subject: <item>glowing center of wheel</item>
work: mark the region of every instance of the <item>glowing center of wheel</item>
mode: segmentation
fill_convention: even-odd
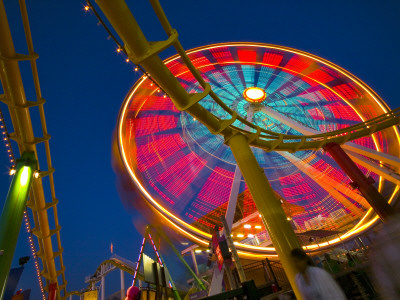
[[[263,89],[256,87],[252,87],[245,89],[243,93],[244,98],[249,102],[254,103],[260,103],[264,101],[266,97],[266,93]]]

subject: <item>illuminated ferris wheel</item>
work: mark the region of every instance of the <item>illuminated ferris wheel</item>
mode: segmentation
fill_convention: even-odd
[[[119,147],[126,169],[151,206],[169,222],[171,226],[198,243],[207,244],[215,224],[220,224],[220,216],[226,214],[230,197],[235,199],[233,234],[238,248],[244,256],[270,255],[275,253],[271,240],[257,210],[247,186],[240,174],[231,150],[225,143],[222,136],[212,134],[208,128],[186,112],[177,110],[171,100],[162,93],[147,76],[143,76],[133,87],[127,96],[121,110],[118,129]],[[302,51],[274,45],[247,43],[230,43],[205,46],[187,51],[189,58],[211,88],[230,109],[254,125],[284,135],[309,135],[343,129],[386,113],[389,107],[365,84],[354,76],[330,62]],[[352,188],[350,180],[329,154],[322,151],[305,150],[292,152],[282,151],[267,151],[253,147],[252,151],[272,186],[295,232],[300,235],[313,230],[322,230],[336,233],[335,237],[323,244],[305,243],[309,249],[333,246],[338,243],[373,225],[378,218],[371,213],[370,205],[358,191]],[[343,145],[365,174],[375,181],[376,186],[389,202],[393,199],[398,190],[395,184],[372,172],[369,166],[380,162],[361,155],[368,149],[375,153],[398,154],[399,135],[395,126],[374,134],[357,139]],[[190,93],[199,93],[203,90],[179,56],[174,56],[164,62],[185,90]],[[208,95],[201,102],[202,106],[221,120],[230,116]],[[231,125],[252,132],[256,131],[237,120]]]

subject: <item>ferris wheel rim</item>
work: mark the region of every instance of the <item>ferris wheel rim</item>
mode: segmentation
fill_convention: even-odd
[[[126,109],[136,91],[147,78],[142,77],[133,86],[125,98],[118,117],[118,148],[123,161],[124,166],[137,187],[142,190],[146,200],[162,217],[182,232],[183,235],[196,242],[201,244],[206,245],[211,238],[210,235],[192,226],[175,215],[152,198],[150,193],[143,192],[142,188],[137,180],[126,159],[124,153],[124,145],[122,135],[122,126]],[[199,51],[211,48],[233,46],[249,46],[271,48],[307,56],[312,59],[334,68],[371,95],[371,96],[385,113],[389,110],[388,106],[376,92],[353,74],[329,61],[313,54],[292,48],[270,44],[260,43],[234,42],[236,43],[221,43],[208,45],[191,49],[187,51],[188,55]],[[249,256],[260,255],[264,257],[277,255],[273,247],[263,247],[237,243],[237,247],[243,256]],[[344,238],[339,238],[340,243],[350,238],[355,237],[374,226],[379,221],[377,217],[364,220],[368,213],[366,212],[363,219],[355,226],[354,235],[352,229],[343,234]],[[304,248],[310,251],[315,251],[336,246],[338,244],[327,241],[326,245],[309,245]],[[170,63],[174,60],[179,58],[179,55],[174,55],[164,60],[164,63]],[[393,200],[396,193],[400,190],[398,188],[393,192],[390,200]],[[398,129],[397,127],[392,127],[400,141]],[[361,223],[366,220],[365,224]]]

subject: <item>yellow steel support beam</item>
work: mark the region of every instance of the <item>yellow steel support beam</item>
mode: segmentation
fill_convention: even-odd
[[[164,43],[162,42],[157,42],[151,46],[125,2],[121,0],[110,1],[106,0],[96,0],[99,6],[118,34],[124,43],[124,47],[126,50],[130,59],[134,61],[140,58],[141,64],[151,76],[164,90],[167,93],[178,109],[185,110],[192,115],[198,120],[204,124],[212,131],[217,132],[221,131],[221,121],[211,113],[201,106],[198,102],[206,94],[188,94],[185,90],[165,65],[153,49],[157,43]]]
[[[292,287],[296,295],[297,299],[302,299],[295,282],[295,275],[297,272],[290,256],[291,250],[295,248],[301,248],[298,240],[289,222],[280,202],[267,179],[263,169],[259,165],[244,135],[239,133],[229,138],[226,142],[230,147],[237,163],[247,184],[257,208],[260,213],[264,223],[267,229],[277,253],[286,273]]]
[[[37,154],[36,143],[45,142],[46,152],[48,156],[48,165],[51,169],[50,155],[48,151],[48,136],[44,121],[44,115],[41,107],[39,107],[42,122],[43,138],[38,138],[34,136],[31,118],[29,108],[33,106],[43,106],[44,100],[39,98],[37,102],[29,101],[26,98],[25,92],[19,67],[19,61],[24,60],[30,60],[33,66],[33,73],[37,75],[36,66],[33,62],[38,56],[33,51],[31,40],[27,38],[28,44],[28,49],[31,50],[29,55],[21,55],[16,53],[13,42],[5,9],[3,0],[0,0],[0,77],[5,96],[4,102],[8,105],[11,119],[15,130],[11,137],[18,143],[19,152],[33,152],[37,160]],[[40,250],[38,254],[42,259],[44,269],[42,274],[46,279],[48,283],[58,283],[57,277],[62,274],[64,279],[61,251],[56,253],[60,258],[61,262],[60,271],[57,271],[51,236],[55,234],[59,235],[58,230],[58,222],[56,212],[55,213],[57,231],[50,230],[47,212],[48,206],[46,202],[43,189],[42,179],[41,177],[33,181],[31,198],[30,203],[34,198],[34,217],[36,227],[40,229],[40,233],[39,244]],[[27,17],[25,4],[23,0],[20,0],[22,16],[26,33],[30,37],[29,23],[27,25]],[[39,83],[36,77],[34,79],[37,95],[40,95]],[[56,298],[60,298],[59,290]],[[61,287],[65,288],[65,281]]]
[[[298,299],[302,299],[294,281],[295,270],[290,257],[290,251],[294,248],[301,247],[288,221],[280,203],[276,197],[264,173],[253,154],[245,136],[230,128],[232,122],[228,120],[220,120],[196,102],[191,104],[191,97],[197,97],[188,94],[158,56],[153,50],[126,4],[123,0],[96,0],[99,6],[123,41],[126,50],[131,60],[141,59],[141,64],[152,77],[167,93],[178,108],[187,108],[185,110],[207,126],[211,132],[223,134],[226,138],[245,179],[259,211],[268,229],[275,247]],[[237,114],[232,113],[232,118],[236,118]]]

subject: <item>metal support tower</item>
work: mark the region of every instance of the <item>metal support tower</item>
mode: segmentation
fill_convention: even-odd
[[[46,101],[42,98],[36,63],[38,56],[34,51],[25,1],[19,0],[22,18],[28,51],[28,55],[16,53],[3,0],[0,0],[0,78],[5,95],[0,95],[0,101],[7,104],[15,132],[10,134],[10,138],[18,144],[20,154],[32,151],[40,169],[40,162],[38,158],[36,145],[40,143],[44,144],[46,159],[39,177],[32,182],[32,188],[27,206],[32,209],[35,226],[32,230],[38,241],[39,250],[36,254],[42,261],[43,268],[41,275],[46,279],[47,285],[45,289],[49,292],[50,283],[56,283],[57,287],[56,296],[60,300],[60,291],[63,291],[63,298],[67,297],[66,290],[66,282],[65,278],[60,233],[61,227],[58,222],[57,201],[55,194],[53,174],[54,170],[51,161],[49,142],[50,137],[48,133],[43,106]],[[26,96],[19,65],[20,61],[29,61],[31,66],[36,95],[36,101],[29,101]],[[30,111],[31,107],[37,107],[39,112],[40,126],[38,130],[42,132],[42,137],[35,136]],[[46,200],[42,180],[44,176],[49,176],[51,199]],[[48,209],[53,209],[55,228],[51,229],[49,225]],[[55,264],[56,258],[60,263]],[[55,236],[54,242],[51,236]]]
[[[11,170],[14,174],[6,200],[0,218],[0,250],[4,251],[0,258],[0,299],[3,299],[8,276],[17,242],[22,222],[24,212],[33,177],[33,174],[36,168],[36,160],[32,152],[25,152],[20,159],[17,160],[16,170]]]
[[[341,147],[339,144],[333,142],[325,145],[324,150],[328,152],[343,170],[350,178],[354,187],[358,189],[363,195],[370,205],[383,221],[387,221],[389,218],[395,214],[394,208],[390,206],[384,198],[373,185],[374,182],[372,178],[367,178]]]
[[[290,256],[291,250],[295,248],[301,248],[298,240],[290,224],[282,207],[265,175],[264,170],[259,165],[247,141],[246,137],[242,134],[238,133],[225,141],[230,147],[235,158],[251,193],[258,210],[266,227],[287,275],[293,289],[298,299],[302,299],[301,295],[298,291],[297,286],[294,279],[297,272]]]

